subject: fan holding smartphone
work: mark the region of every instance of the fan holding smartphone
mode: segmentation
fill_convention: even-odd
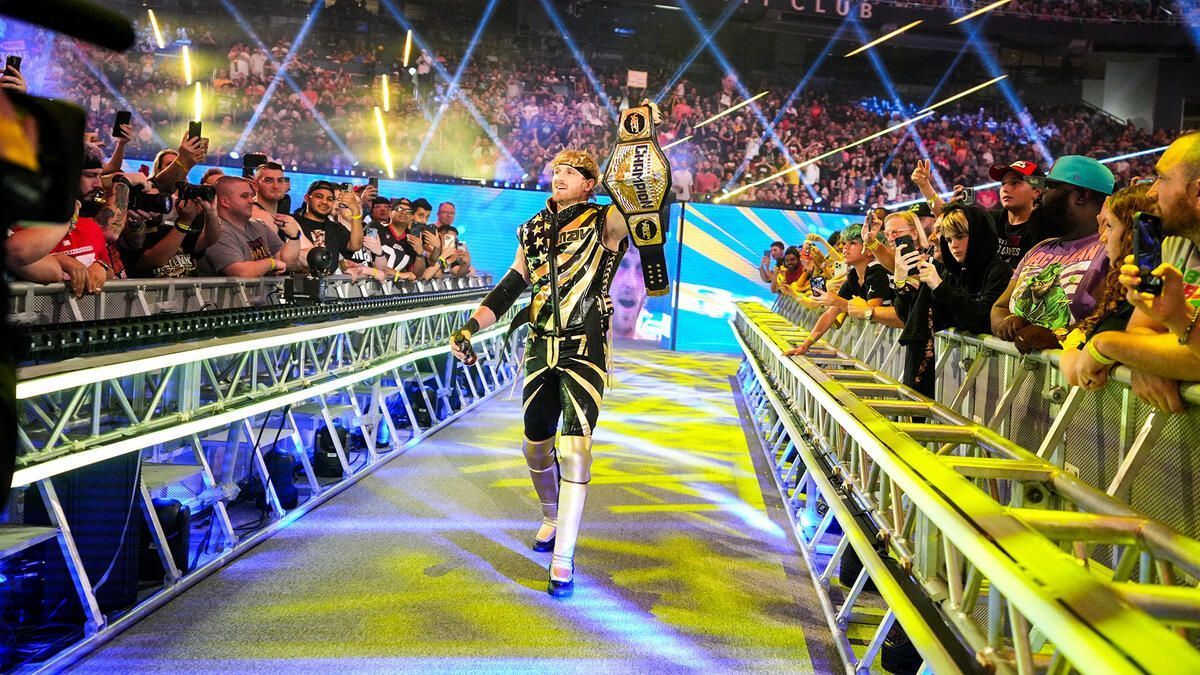
[[[0,73],[0,88],[6,89],[22,93],[27,91],[28,87],[21,71],[22,57],[15,55],[8,55],[6,59],[4,71]]]

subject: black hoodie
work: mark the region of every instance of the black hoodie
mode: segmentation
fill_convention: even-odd
[[[907,321],[907,314],[920,313],[931,306],[934,313],[934,325],[936,329],[955,328],[978,334],[990,333],[990,314],[992,305],[1005,291],[1012,277],[1012,269],[998,254],[992,243],[996,241],[996,233],[987,212],[980,208],[951,205],[946,210],[962,209],[967,214],[969,238],[966,264],[959,264],[951,254],[946,238],[939,239],[943,259],[939,269],[943,282],[932,292],[923,284],[916,293],[899,294],[906,296],[905,301],[897,303],[897,310],[906,321],[902,341],[924,338],[926,321]]]

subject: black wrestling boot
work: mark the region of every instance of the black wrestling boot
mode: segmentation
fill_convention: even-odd
[[[572,566],[572,578],[567,581],[559,581],[550,576],[547,589],[547,593],[553,597],[562,598],[571,597],[574,589],[573,570]]]

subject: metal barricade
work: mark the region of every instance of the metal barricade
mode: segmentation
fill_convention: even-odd
[[[17,519],[0,526],[0,557],[9,557],[56,538],[84,615],[84,639],[43,665],[48,671],[70,662],[301,516],[521,378],[518,348],[502,340],[517,311],[529,302],[527,295],[493,326],[472,338],[479,362],[469,367],[448,356],[449,336],[476,308],[477,300],[99,356],[85,357],[19,369],[17,387],[19,434],[14,496],[42,500],[51,526],[31,526]],[[164,571],[163,588],[117,617],[106,616],[100,609],[51,478],[128,453],[139,453],[137,499]],[[195,567],[174,557],[152,499],[175,497],[212,511],[211,550],[197,550]],[[227,509],[241,490],[253,490],[265,504],[261,524],[241,533]],[[280,485],[266,462],[267,447],[290,458],[302,478]],[[330,446],[322,451],[338,471],[319,475],[309,451],[325,433]],[[282,487],[306,496],[287,506],[279,495]],[[362,434],[358,450],[347,446],[349,434]],[[36,485],[36,496],[22,488]]]
[[[10,284],[11,320],[24,325],[51,324],[137,317],[280,304],[284,302],[284,278],[191,277],[176,279],[137,279],[108,281],[100,293],[76,298],[61,284],[40,284],[21,282]],[[492,275],[450,277],[421,281],[379,282],[372,279],[351,280],[347,275],[333,275],[325,279],[330,295],[339,298],[356,298],[477,288],[491,286]]]
[[[1193,407],[1180,416],[1157,412],[1131,394],[1129,369],[1119,366],[1113,372],[1106,387],[1090,392],[1068,385],[1058,369],[1058,350],[1021,355],[1012,343],[990,336],[977,336],[949,329],[936,335],[937,400],[973,420],[997,432],[1143,513],[1195,538],[1200,536],[1200,443],[1200,409]],[[900,380],[904,358],[897,340],[900,331],[848,317],[842,327],[826,336],[829,344]],[[775,305],[780,314],[799,326],[812,326],[820,312],[782,295]],[[1186,403],[1200,406],[1200,384],[1183,384],[1180,394]]]
[[[1040,456],[962,412],[970,397],[949,386],[954,406],[926,399],[847,351],[821,341],[804,357],[784,358],[783,350],[807,337],[805,312],[780,302],[778,314],[756,304],[740,304],[732,327],[747,357],[738,374],[748,410],[792,522],[847,672],[871,672],[887,635],[897,621],[933,672],[1200,672],[1196,629],[1200,627],[1200,542],[1100,491],[1053,462],[1053,449]],[[848,324],[837,341],[861,349],[880,335],[874,327]],[[852,548],[863,570],[843,586],[836,578]],[[878,621],[863,645],[851,633],[866,617]],[[863,353],[885,354],[886,338]],[[972,361],[958,379],[972,386]],[[994,417],[1012,413],[1015,427],[1021,413],[991,408]],[[864,592],[869,581],[877,589],[881,604]],[[975,338],[947,335],[966,347]]]

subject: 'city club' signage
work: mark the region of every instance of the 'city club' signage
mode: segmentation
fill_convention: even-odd
[[[853,0],[743,0],[743,5],[758,5],[772,9],[789,11],[810,15],[817,15],[846,17],[852,12],[857,13],[860,19],[871,19],[875,10],[873,4],[864,0],[857,1]]]

